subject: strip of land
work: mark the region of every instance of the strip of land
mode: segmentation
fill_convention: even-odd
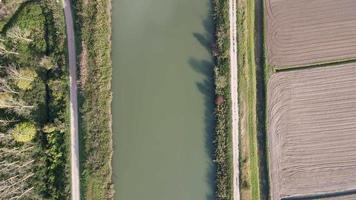
[[[74,30],[72,13],[70,0],[65,0],[64,5],[65,20],[66,24],[68,48],[68,56],[70,88],[70,134],[71,134],[70,138],[71,142],[70,146],[71,156],[71,188],[72,200],[80,200],[80,190],[79,157],[79,152],[78,129],[78,114],[77,91],[77,79],[76,56],[75,45]]]
[[[232,134],[233,156],[233,200],[240,200],[239,168],[239,123],[238,92],[237,94],[238,88],[238,82],[237,59],[237,31],[236,22],[237,24],[236,15],[236,9],[237,9],[235,0],[229,0],[229,8],[230,30],[230,76],[231,74],[230,81],[231,99],[232,103],[231,107],[232,111]]]

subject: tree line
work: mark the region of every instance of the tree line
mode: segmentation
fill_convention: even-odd
[[[215,60],[215,65],[214,69],[215,73],[215,83],[216,105],[215,114],[216,112],[216,119],[215,138],[214,142],[215,148],[215,156],[214,160],[216,164],[216,198],[220,200],[228,200],[232,199],[232,154],[231,156],[232,149],[231,126],[231,109],[230,86],[230,78],[229,41],[229,0],[213,0],[213,18],[215,26],[215,32],[214,36],[215,42],[213,48],[213,53]]]
[[[68,97],[67,91],[68,85],[65,53],[64,49],[65,45],[64,22],[61,4],[54,1],[44,0],[42,1],[3,1],[4,6],[14,7],[14,2],[19,2],[18,9],[12,15],[0,20],[3,25],[0,32],[0,197],[4,199],[69,199],[68,165],[67,138],[68,117],[67,113]]]

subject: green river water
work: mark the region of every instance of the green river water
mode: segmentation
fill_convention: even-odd
[[[210,51],[212,26],[211,11],[209,0],[113,0],[112,22],[113,26],[113,84],[113,137],[114,141],[113,176],[115,187],[115,199],[124,200],[210,200],[214,199],[214,171],[211,155],[212,135],[214,130],[213,107],[213,64]]]

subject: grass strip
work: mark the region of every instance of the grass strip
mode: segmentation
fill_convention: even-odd
[[[83,199],[113,199],[112,169],[111,165],[112,155],[112,140],[111,117],[111,98],[112,100],[111,85],[112,70],[111,63],[111,0],[95,0],[91,1],[83,0],[74,0],[76,23],[75,22],[77,50],[79,57],[78,63],[80,63],[79,70],[79,83],[80,113],[81,117],[80,121],[81,171],[81,190]]]

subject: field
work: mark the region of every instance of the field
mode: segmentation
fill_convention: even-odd
[[[313,64],[327,63],[337,61],[352,59],[356,58],[356,0],[312,0],[301,0],[297,1],[287,0],[266,0],[265,6],[266,14],[266,38],[268,63],[272,66],[277,66],[281,68],[290,67],[295,67]]]
[[[341,64],[341,65],[276,73],[271,76],[267,89],[268,93],[267,112],[268,122],[269,152],[271,187],[271,195],[273,200],[289,197],[295,197],[338,193],[356,189],[356,144],[356,64]],[[355,199],[351,196],[330,197],[330,199]]]

